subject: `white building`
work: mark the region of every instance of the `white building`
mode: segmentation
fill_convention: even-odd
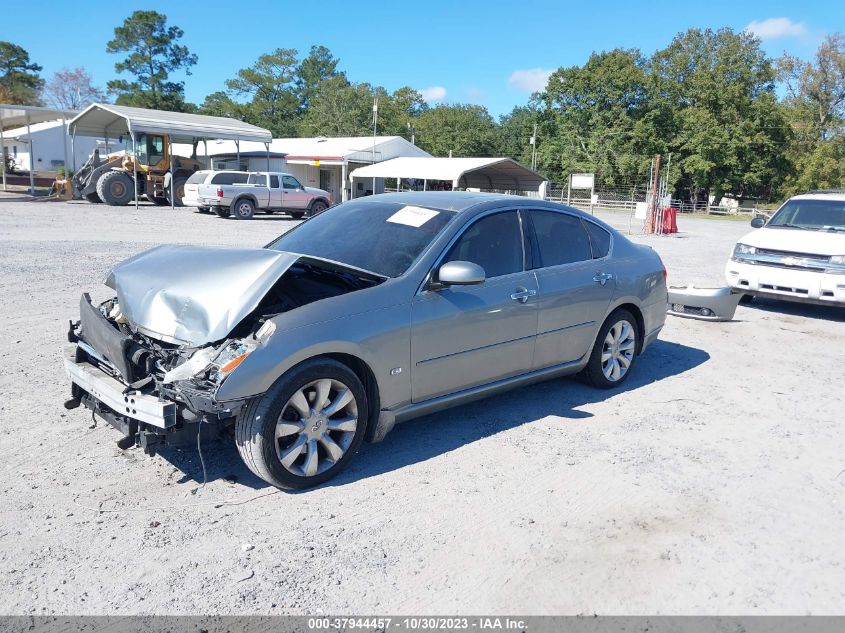
[[[3,130],[3,155],[14,158],[16,171],[54,172],[63,164],[66,155],[70,167],[74,166],[74,158],[71,151],[72,145],[76,158],[75,163],[77,167],[83,165],[96,147],[103,153],[125,149],[120,139],[109,139],[107,145],[105,139],[77,136],[73,143],[61,120],[30,124],[29,133],[25,127]]]
[[[400,136],[364,137],[317,137],[272,139],[269,149],[269,160],[267,150],[262,143],[243,142],[236,146],[235,141],[208,142],[208,150],[214,169],[239,169],[251,171],[285,171],[294,175],[306,186],[318,187],[331,193],[335,201],[344,201],[350,198],[351,188],[348,176],[351,171],[359,167],[399,157],[427,157],[431,155]],[[355,197],[372,193],[373,183],[361,181],[355,183],[356,188]],[[383,179],[376,179],[376,193],[383,191]],[[198,145],[197,153],[205,151],[202,143]]]

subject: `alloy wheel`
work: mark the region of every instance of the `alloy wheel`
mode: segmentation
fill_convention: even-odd
[[[358,404],[350,388],[339,380],[323,378],[308,383],[296,391],[286,403],[276,424],[275,432],[276,452],[283,467],[292,474],[304,477],[312,477],[333,467],[344,455],[353,441],[358,423]]]
[[[633,360],[636,347],[636,330],[629,321],[623,319],[615,323],[608,332],[603,344],[601,359],[602,372],[607,380],[613,382],[618,382],[625,376]]]

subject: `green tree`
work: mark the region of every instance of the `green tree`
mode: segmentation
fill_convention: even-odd
[[[692,29],[675,37],[668,47],[654,54],[651,64],[651,106],[667,114],[666,127],[662,130],[678,179],[678,186],[687,189],[694,199],[702,192],[710,192],[718,201],[726,191],[740,197],[767,197],[782,178],[787,166],[784,150],[790,132],[774,93],[775,70],[771,61],[760,48],[760,40],[746,32],[737,33],[725,27],[716,31]]]
[[[496,124],[484,106],[464,104],[455,105],[439,105],[420,114],[416,122],[416,140],[418,145],[435,156],[448,156],[451,151],[454,156],[490,156],[496,153]]]
[[[553,73],[541,98],[546,110],[541,118],[543,143],[538,145],[538,164],[562,180],[574,170],[598,173],[602,183],[619,185],[634,182],[648,170],[648,162],[643,151],[644,139],[651,136],[649,127],[643,122],[649,108],[648,82],[646,72],[646,62],[638,50],[617,49],[607,52],[593,53],[584,65],[562,68]]]
[[[314,96],[322,82],[338,76],[344,76],[343,72],[338,72],[337,68],[340,60],[334,57],[330,50],[323,46],[316,45],[311,47],[309,54],[300,62],[296,72],[295,87],[300,102],[299,106],[301,112],[307,111]]]
[[[109,92],[116,95],[118,104],[168,110],[185,111],[193,109],[184,100],[184,83],[170,81],[170,73],[181,70],[190,75],[190,70],[197,62],[197,56],[189,51],[187,47],[176,43],[185,35],[178,26],[168,26],[166,16],[153,11],[140,10],[135,12],[114,30],[114,38],[107,43],[107,52],[113,54],[127,53],[126,57],[114,65],[117,73],[129,73],[135,77],[134,82],[121,79],[109,81],[107,85]]]
[[[374,92],[369,84],[350,84],[344,76],[336,76],[321,82],[302,121],[301,130],[303,134],[329,136],[351,136],[372,134],[372,111]]]
[[[0,102],[21,105],[41,105],[40,91],[44,83],[38,73],[42,70],[41,66],[30,61],[29,53],[21,47],[10,42],[0,41]]]
[[[247,68],[239,70],[235,79],[226,80],[226,87],[235,96],[249,99],[242,109],[243,118],[251,123],[271,130],[274,136],[294,136],[298,128],[299,110],[300,103],[296,90],[299,66],[296,49],[280,49],[259,57],[255,64]]]
[[[244,106],[235,102],[225,91],[217,91],[208,95],[198,109],[198,113],[206,115],[233,118],[242,118]]]
[[[841,34],[834,34],[827,37],[819,47],[812,61],[805,62],[786,54],[778,60],[779,77],[786,89],[784,108],[792,130],[792,140],[787,151],[793,168],[785,182],[782,194],[787,195],[819,188],[845,187],[845,37]]]

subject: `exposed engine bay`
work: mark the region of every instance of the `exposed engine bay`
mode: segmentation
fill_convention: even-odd
[[[129,436],[135,436],[148,452],[171,435],[175,437],[185,424],[231,421],[243,402],[216,402],[216,390],[231,372],[275,331],[273,317],[314,302],[375,286],[383,281],[383,277],[318,259],[268,251],[272,257],[282,256],[284,270],[277,279],[250,283],[246,293],[247,301],[238,295],[238,320],[224,332],[212,316],[222,314],[231,318],[230,305],[222,305],[220,294],[212,293],[213,301],[198,306],[196,300],[178,305],[173,301],[179,291],[158,283],[154,275],[147,275],[140,284],[134,275],[121,275],[121,267],[134,261],[149,260],[142,254],[116,267],[106,282],[118,292],[116,296],[98,305],[93,305],[88,294],[83,294],[80,303],[80,320],[69,325],[68,340],[75,345],[72,361],[67,359],[66,365],[73,381],[71,398],[65,405],[70,408],[83,403]],[[90,385],[85,381],[87,364],[112,378],[111,388],[120,387],[127,405],[134,402],[138,408],[111,403],[100,394],[108,385]],[[210,332],[223,332],[223,337],[198,343],[177,341],[173,335],[156,336],[151,330],[163,326],[173,333],[198,333],[203,326]],[[231,289],[244,277],[232,277],[218,267],[219,289]],[[159,420],[155,401],[177,403]],[[151,407],[153,417],[147,425],[138,411],[145,402]],[[156,318],[136,322],[127,312]],[[179,287],[179,278],[169,270],[168,274]],[[256,292],[256,285],[265,287],[259,297]],[[193,269],[182,259],[182,268]],[[141,305],[141,301],[151,303],[153,307]]]

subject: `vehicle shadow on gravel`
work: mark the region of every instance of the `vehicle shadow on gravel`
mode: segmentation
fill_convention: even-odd
[[[754,302],[746,307],[766,312],[796,316],[812,319],[839,322],[845,322],[845,308],[834,306],[830,306],[798,303],[765,298],[755,298]]]
[[[384,474],[428,459],[501,432],[551,416],[574,420],[590,418],[591,414],[578,410],[581,406],[603,400],[688,371],[706,362],[711,357],[703,350],[659,339],[639,359],[629,379],[621,388],[607,391],[596,389],[572,378],[554,379],[495,396],[473,403],[397,425],[381,444],[364,444],[347,470],[325,484],[299,493],[304,494],[321,487],[336,486]],[[251,473],[242,462],[231,438],[225,436],[219,441],[202,441],[208,481],[225,480],[254,489],[265,488],[269,485]],[[179,483],[202,482],[202,467],[195,447],[187,446],[182,449],[163,448],[159,454],[184,474]]]

